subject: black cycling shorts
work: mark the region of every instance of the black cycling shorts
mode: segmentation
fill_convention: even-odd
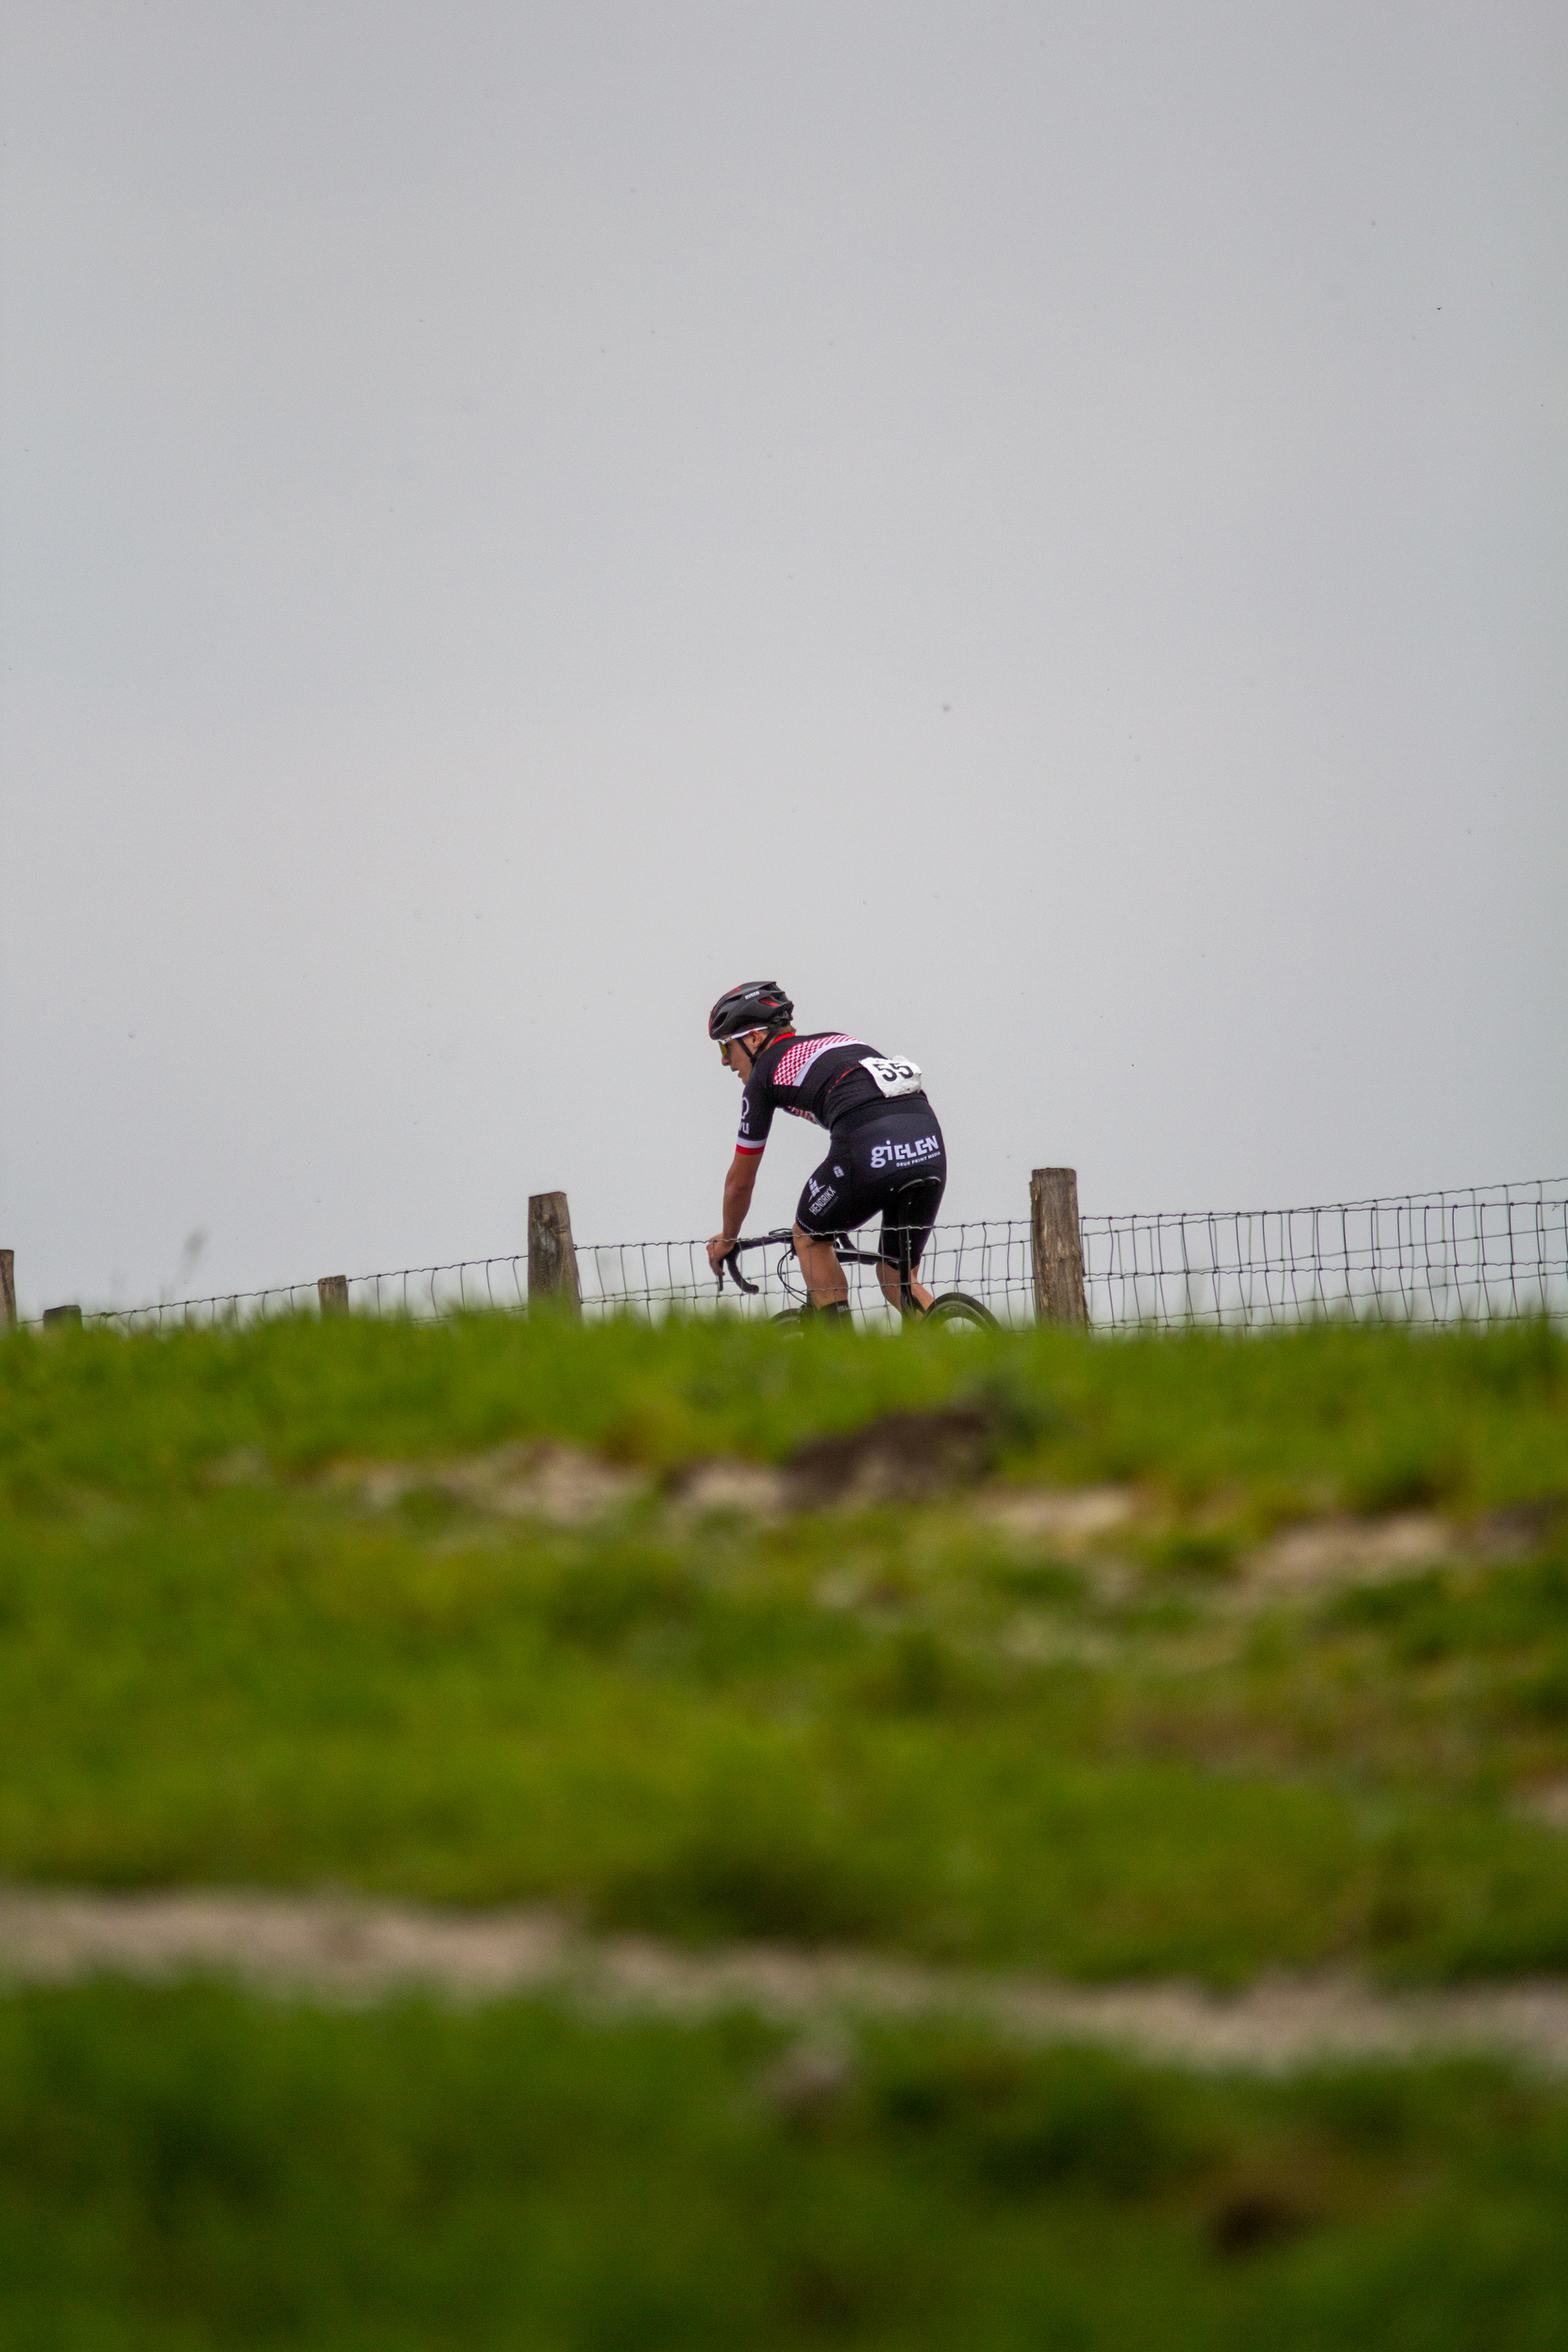
[[[910,1269],[917,1265],[936,1217],[946,1179],[945,1149],[938,1120],[928,1104],[913,1108],[891,1107],[880,1117],[833,1130],[826,1157],[807,1180],[797,1208],[796,1222],[807,1234],[817,1237],[855,1230],[880,1210],[883,1219],[878,1255],[885,1264],[898,1265],[900,1233],[910,1232]],[[895,1198],[900,1188],[918,1182],[921,1189],[903,1202]]]

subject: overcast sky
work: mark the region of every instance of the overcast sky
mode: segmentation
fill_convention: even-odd
[[[517,1248],[530,1191],[565,1186],[582,1240],[710,1232],[738,1101],[704,1034],[711,998],[745,976],[783,981],[805,1026],[842,1028],[921,1062],[949,1139],[952,1213],[1022,1214],[1032,1164],[1075,1163],[1085,1210],[1280,1205],[1568,1170],[1568,16],[1560,4],[1130,5],[536,5],[437,0],[4,0],[0,7],[0,1243],[15,1247],[23,1300],[142,1298],[174,1277],[188,1234],[207,1234],[196,1291]],[[789,1120],[765,1159],[754,1222],[786,1218],[816,1149]]]

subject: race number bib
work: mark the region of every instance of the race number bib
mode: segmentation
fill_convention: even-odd
[[[861,1066],[868,1072],[884,1097],[894,1097],[909,1095],[921,1090],[923,1077],[919,1066],[905,1057],[869,1055],[862,1058]]]

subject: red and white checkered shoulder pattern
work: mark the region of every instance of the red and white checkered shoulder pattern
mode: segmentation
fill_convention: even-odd
[[[814,1061],[825,1051],[836,1047],[857,1045],[863,1042],[847,1035],[833,1034],[802,1039],[786,1049],[780,1058],[772,1075],[772,1084],[781,1087],[796,1087],[801,1084]]]

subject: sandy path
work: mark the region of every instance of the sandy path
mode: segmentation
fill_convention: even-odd
[[[59,1983],[107,1972],[156,1979],[216,1969],[263,1987],[361,2000],[402,1986],[426,1985],[468,2000],[556,1989],[595,2007],[697,2016],[739,2005],[803,2027],[842,2013],[969,2016],[1032,2040],[1086,2039],[1193,2064],[1281,2070],[1320,2058],[1402,2057],[1417,2052],[1475,2050],[1512,2056],[1553,2071],[1568,2071],[1568,1980],[1548,1979],[1436,1991],[1383,1994],[1347,1976],[1265,1979],[1233,1996],[1215,1996],[1180,1981],[1081,1987],[1045,1979],[954,1971],[841,1952],[811,1953],[759,1945],[696,1952],[640,1937],[587,1937],[546,1910],[449,1913],[337,1898],[220,1892],[132,1895],[0,1889],[0,1979]]]

